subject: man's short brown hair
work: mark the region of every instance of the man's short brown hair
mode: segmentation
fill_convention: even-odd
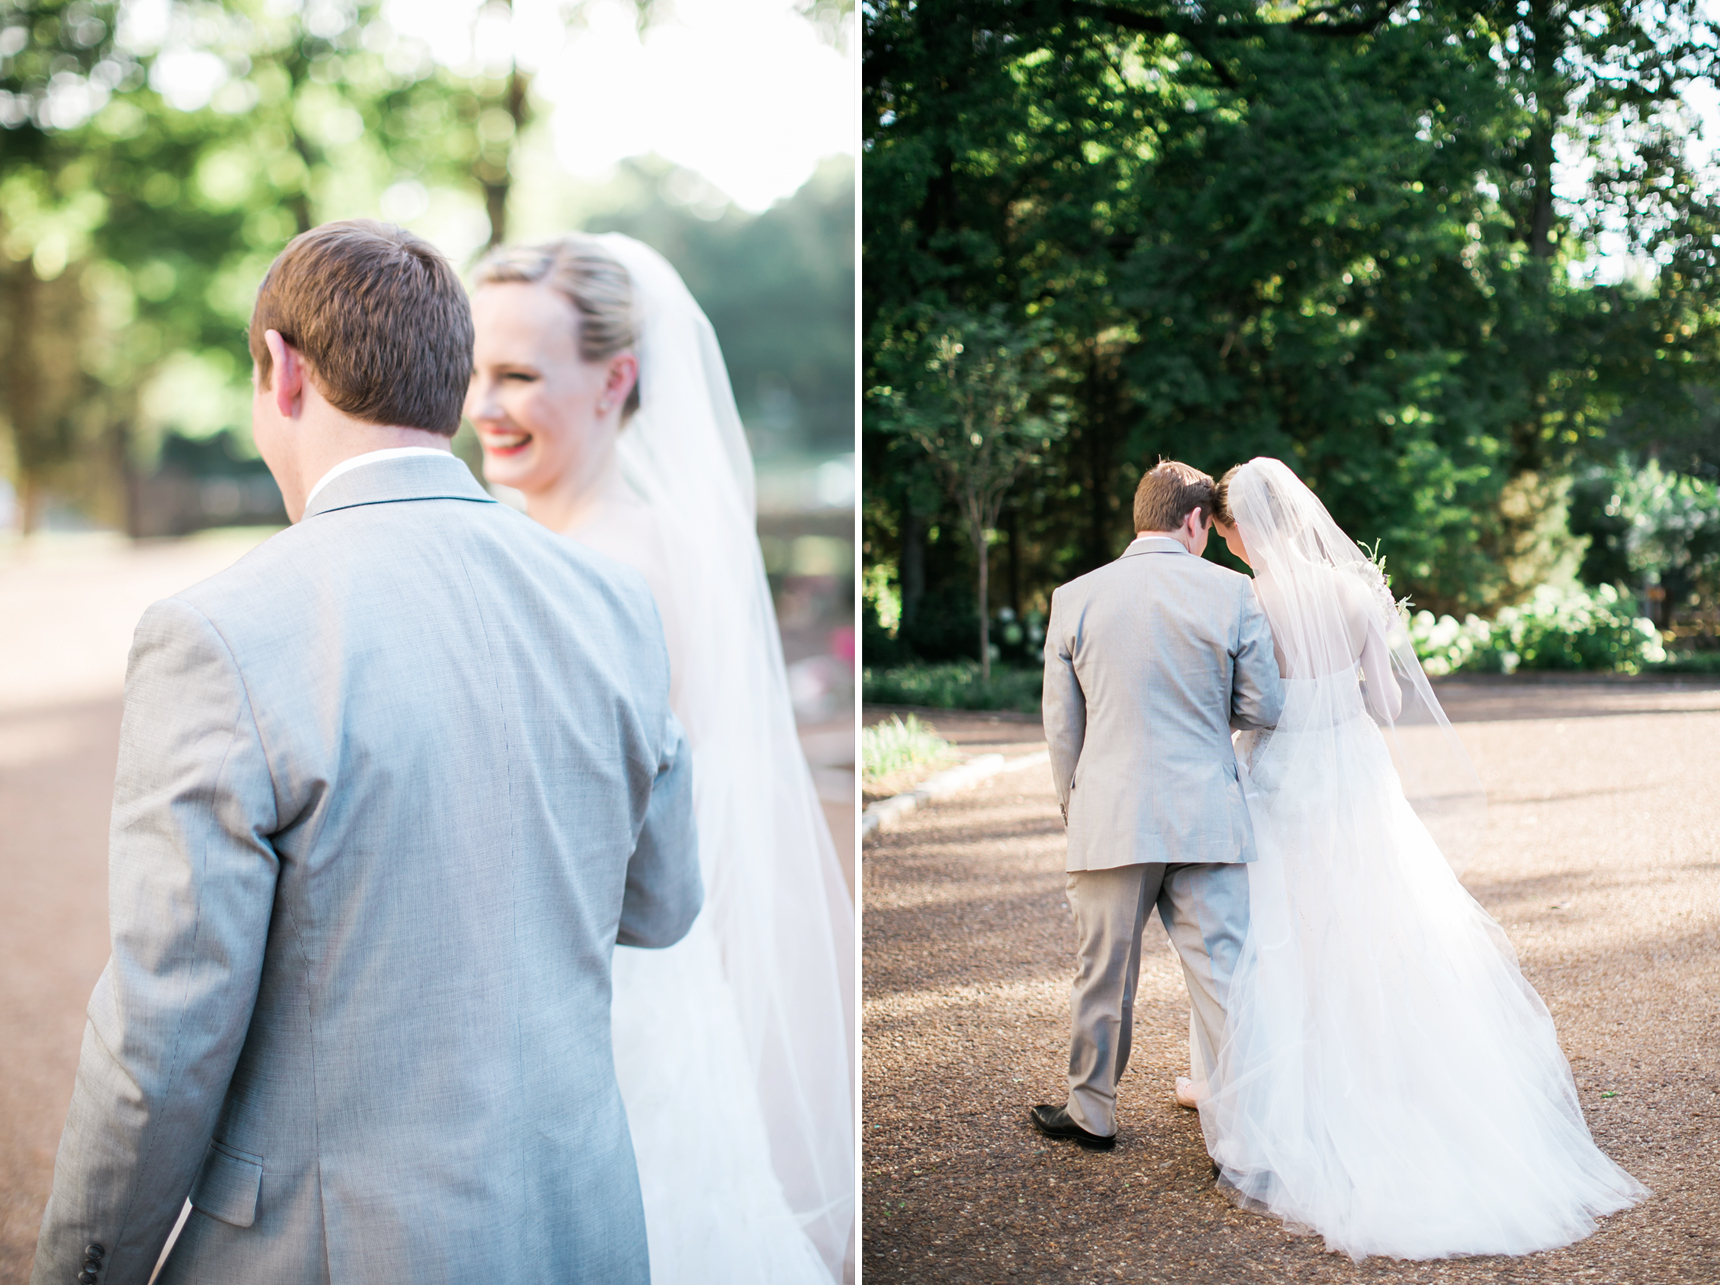
[[[1215,483],[1209,475],[1181,462],[1162,460],[1141,478],[1134,498],[1134,527],[1136,531],[1170,532],[1179,529],[1190,513],[1198,507],[1209,518],[1215,508]]]
[[[274,261],[260,286],[249,329],[249,342],[261,386],[269,386],[272,364],[264,336],[272,328],[302,355],[322,395],[337,409],[365,423],[415,428],[451,436],[457,429],[473,366],[473,325],[468,298],[453,268],[431,244],[403,229],[368,219],[323,224],[294,238]]]

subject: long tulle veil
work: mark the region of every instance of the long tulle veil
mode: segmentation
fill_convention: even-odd
[[[1450,723],[1413,650],[1403,613],[1394,601],[1379,566],[1338,525],[1312,490],[1281,460],[1257,456],[1230,476],[1227,501],[1256,573],[1257,587],[1281,655],[1289,658],[1291,677],[1317,678],[1356,669],[1357,618],[1369,618],[1382,635],[1402,697],[1399,711],[1373,693],[1364,705],[1384,732],[1407,798],[1454,868],[1460,868],[1477,846],[1485,821],[1485,794],[1471,760]],[[1308,712],[1304,717],[1332,717],[1341,711]]]
[[[780,640],[757,537],[753,465],[716,335],[678,274],[655,250],[613,232],[596,238],[630,274],[639,324],[640,406],[618,441],[622,476],[664,530],[680,641],[682,719],[693,747],[706,908],[737,1005],[777,1173],[791,1207],[838,1280],[853,1220],[853,908],[795,727]]]

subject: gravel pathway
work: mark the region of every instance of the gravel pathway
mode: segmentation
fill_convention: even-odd
[[[1178,968],[1154,919],[1136,1005],[1135,1053],[1120,1089],[1120,1144],[1102,1155],[1040,1139],[1024,1121],[1029,1104],[1063,1101],[1073,934],[1063,896],[1063,835],[1045,768],[1005,775],[907,818],[864,848],[864,1271],[872,1282],[1123,1281],[1205,1285],[1263,1282],[1720,1282],[1720,849],[1720,683],[1521,680],[1447,681],[1440,692],[1490,791],[1488,838],[1463,881],[1511,935],[1527,975],[1551,1008],[1597,1143],[1656,1193],[1576,1246],[1524,1259],[1482,1258],[1425,1263],[1372,1259],[1359,1266],[1230,1203],[1215,1190],[1196,1117],[1170,1102],[1173,1076],[1186,1068],[1187,1003]],[[963,748],[1025,753],[1043,743],[1032,718],[920,713]],[[1453,1094],[1484,1093],[1485,1085],[1457,1083]]]

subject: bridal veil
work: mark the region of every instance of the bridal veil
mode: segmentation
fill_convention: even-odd
[[[757,536],[753,463],[714,331],[678,274],[654,249],[613,232],[595,238],[630,275],[639,325],[640,406],[617,443],[623,479],[651,509],[667,538],[669,587],[685,663],[681,716],[692,745],[721,745],[725,752],[698,757],[694,765],[706,910],[735,1002],[776,1171],[792,1210],[838,1280],[853,1220],[853,908],[795,727],[780,640]]]
[[[1286,678],[1311,680],[1356,673],[1360,655],[1365,710],[1382,729],[1407,798],[1453,868],[1460,868],[1479,842],[1486,814],[1485,795],[1474,766],[1449,722],[1419,662],[1381,567],[1341,530],[1322,503],[1288,466],[1274,458],[1255,458],[1231,475],[1225,499],[1256,573],[1256,587],[1267,612]],[[1346,712],[1338,706],[1355,699],[1353,683],[1320,684],[1312,699],[1323,708],[1292,711],[1292,716],[1330,723]],[[1372,633],[1376,648],[1364,654],[1364,641]]]

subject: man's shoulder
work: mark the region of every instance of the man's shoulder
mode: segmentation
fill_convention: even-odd
[[[1079,599],[1113,586],[1170,575],[1185,578],[1233,593],[1241,592],[1251,583],[1249,577],[1204,558],[1181,552],[1152,552],[1121,556],[1065,583],[1054,591],[1054,597],[1062,594],[1067,602]]]
[[[507,506],[449,500],[356,506],[317,514],[268,538],[222,571],[174,595],[172,599],[201,613],[218,626],[267,618],[277,630],[296,614],[313,624],[319,602],[343,601],[350,607],[355,592],[372,583],[391,597],[405,579],[440,580],[456,577],[472,586],[496,575],[520,588],[595,605],[600,600],[627,615],[650,617],[654,607],[648,585],[638,571],[552,531]],[[435,550],[431,557],[411,557],[401,542],[413,539],[420,525],[424,548]]]
[[[312,574],[305,565],[307,549],[302,526],[290,526],[275,533],[248,550],[222,570],[179,591],[164,601],[188,607],[212,619],[231,610],[246,610],[257,596],[267,596],[272,585],[277,592],[297,577]]]

